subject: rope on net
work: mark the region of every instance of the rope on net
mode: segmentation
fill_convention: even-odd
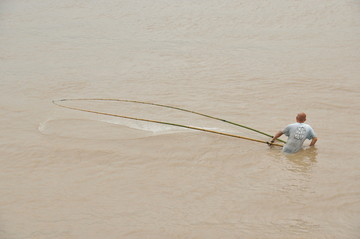
[[[85,109],[69,106],[64,105],[59,102],[72,101],[112,101],[132,103],[150,105],[172,109],[190,113],[199,115],[205,117],[220,121],[250,130],[258,133],[272,138],[273,136],[264,132],[257,130],[253,128],[223,119],[216,117],[193,111],[177,107],[166,105],[140,101],[120,99],[95,98],[94,98],[79,98],[75,99],[68,99],[52,100],[53,104],[57,105],[57,106],[73,110],[103,115],[134,120],[155,123],[173,126],[185,128],[195,130],[227,136],[262,143],[269,143],[266,141],[255,139],[237,135],[222,132],[196,127],[174,123],[154,120],[148,119],[138,118],[129,116],[114,114],[103,112]],[[274,143],[270,145],[278,146],[282,147],[284,145]],[[280,139],[276,139],[283,143],[287,143]]]

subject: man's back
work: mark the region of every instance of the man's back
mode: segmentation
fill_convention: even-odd
[[[312,129],[310,125],[303,123],[295,123],[287,126],[287,127],[281,132],[287,136],[288,136],[288,140],[286,144],[283,149],[283,152],[289,153],[293,153],[297,152],[301,149],[305,139],[309,139],[310,140],[316,137],[316,136],[313,129]]]

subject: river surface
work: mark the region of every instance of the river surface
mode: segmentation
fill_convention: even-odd
[[[234,0],[153,0],[87,1],[65,0],[1,0],[0,8],[0,239],[119,239],[182,239],[186,238],[229,239],[297,239],[301,238],[360,239],[360,113],[360,2],[355,0],[302,1],[290,0],[256,1]],[[307,123],[313,127],[320,140],[313,149],[306,140],[302,152],[291,155],[282,154],[280,147],[270,147],[262,143],[166,125],[76,111],[55,106],[51,101],[65,98],[102,98],[136,100],[180,107],[231,121],[273,134],[294,122],[297,112],[307,112]],[[91,110],[200,127],[267,141],[269,137],[226,123],[184,112],[142,104],[111,101],[61,101],[61,103]]]

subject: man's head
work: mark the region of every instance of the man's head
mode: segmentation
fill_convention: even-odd
[[[306,115],[303,111],[302,113],[298,113],[296,117],[296,121],[300,123],[304,123],[306,120]]]

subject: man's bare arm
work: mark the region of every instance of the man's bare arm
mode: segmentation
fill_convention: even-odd
[[[318,139],[316,136],[315,138],[313,138],[310,144],[310,146],[314,146],[316,143]]]
[[[276,139],[280,137],[280,136],[284,134],[282,133],[284,132],[280,131],[279,132],[275,134],[275,135],[270,142],[270,144],[274,143]]]

